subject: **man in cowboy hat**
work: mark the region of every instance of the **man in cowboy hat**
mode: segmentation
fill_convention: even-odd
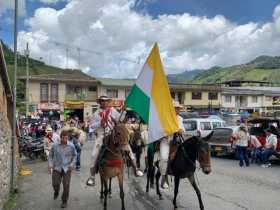
[[[160,161],[159,163],[160,171],[162,175],[161,186],[163,189],[167,189],[169,187],[168,184],[168,178],[167,171],[169,155],[170,147],[170,142],[173,138],[173,134],[172,136],[165,137],[160,140]],[[182,108],[182,107],[178,101],[173,100],[173,106],[174,106],[177,117],[179,128],[178,134],[182,134],[186,131],[185,130],[183,123],[183,119],[179,114]]]
[[[105,136],[110,134],[111,130],[114,128],[116,121],[117,123],[120,119],[120,114],[115,108],[111,106],[111,100],[109,97],[105,96],[100,96],[97,101],[98,102],[100,106],[98,110],[93,114],[92,120],[90,124],[91,130],[92,128],[95,134],[96,132],[96,137],[95,142],[92,153],[92,158],[90,171],[91,175],[90,177],[87,181],[87,185],[93,186],[95,185],[96,163],[97,160],[100,152],[100,150],[103,144],[103,140]],[[136,176],[143,176],[143,174],[140,170],[136,168],[135,158],[130,148],[129,149],[129,156],[131,160],[134,167]]]
[[[60,137],[56,134],[54,134],[52,128],[49,126],[48,126],[45,131],[46,132],[43,140],[44,142],[44,151],[47,157],[49,156],[49,153],[53,144],[56,143],[58,143],[60,141]]]

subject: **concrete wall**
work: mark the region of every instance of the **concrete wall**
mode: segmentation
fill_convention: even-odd
[[[10,182],[10,174],[11,154],[10,150],[11,144],[11,130],[10,123],[7,116],[7,103],[5,90],[3,86],[2,80],[0,77],[0,208],[1,210],[4,203],[7,199],[9,194]]]

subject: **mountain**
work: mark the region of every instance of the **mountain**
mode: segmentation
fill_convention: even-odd
[[[169,83],[185,83],[191,80],[196,76],[204,71],[205,70],[190,70],[188,71],[184,71],[183,73],[177,74],[171,74],[167,75],[167,76]]]
[[[272,57],[274,56],[260,56],[246,64],[236,65],[228,67],[221,68],[219,67],[206,70],[194,77],[191,82],[192,83],[200,84],[225,82],[226,81],[235,80],[248,81],[246,80],[255,81],[260,81],[274,83],[279,83],[280,79],[280,57],[278,56]]]

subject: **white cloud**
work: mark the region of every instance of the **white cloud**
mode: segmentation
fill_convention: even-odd
[[[55,4],[59,2],[68,1],[70,0],[38,0],[41,2],[45,4]]]
[[[0,17],[8,10],[14,10],[15,5],[14,2],[16,1],[12,0],[0,0]],[[24,16],[26,13],[26,4],[25,0],[18,0],[18,12],[19,16]]]
[[[59,10],[48,8],[37,9],[33,17],[26,21],[30,31],[20,33],[20,48],[24,49],[27,39],[30,43],[31,52],[34,57],[43,57],[46,62],[63,67],[68,63],[68,67],[78,68],[79,60],[81,67],[85,70],[91,69],[91,73],[97,76],[126,77],[133,77],[137,76],[153,43],[157,41],[161,48],[161,53],[167,73],[175,73],[190,69],[209,68],[216,65],[230,65],[244,63],[262,54],[273,55],[279,55],[280,37],[280,5],[276,7],[273,16],[273,21],[261,25],[252,22],[242,25],[237,25],[219,14],[213,18],[193,16],[189,14],[175,15],[164,15],[154,18],[146,14],[137,13],[133,8],[136,4],[136,0],[70,0],[63,9]],[[68,43],[65,46],[59,43]],[[69,59],[66,58],[67,51]]]

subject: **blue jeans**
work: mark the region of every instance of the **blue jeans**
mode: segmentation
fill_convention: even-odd
[[[256,161],[261,160],[261,155],[262,151],[261,148],[253,148],[251,153],[252,157],[252,162],[255,162],[253,161],[258,162]]]
[[[246,166],[249,166],[249,160],[247,151],[247,147],[241,146],[237,146],[237,150],[239,159],[239,164],[241,168],[244,164],[245,161]]]
[[[270,161],[268,161],[271,156],[275,153],[275,149],[271,148],[267,149],[266,149],[262,152],[261,157],[262,157],[262,161],[265,165],[266,164]]]
[[[79,152],[77,152],[76,163],[76,169],[80,169],[81,163],[80,164],[81,151]]]

